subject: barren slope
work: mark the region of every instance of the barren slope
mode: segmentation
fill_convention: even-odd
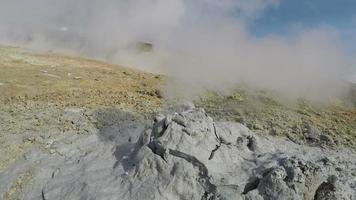
[[[0,46],[0,171],[12,163],[35,144],[40,143],[46,143],[46,138],[70,130],[75,134],[88,132],[89,127],[77,127],[73,120],[65,119],[66,109],[86,109],[85,116],[81,121],[94,121],[96,110],[103,109],[107,107],[142,113],[152,112],[162,104],[159,92],[160,76],[88,59],[52,53],[40,53],[18,48]]]
[[[0,99],[4,100],[17,99],[41,101],[64,105],[79,106],[120,105],[138,109],[142,111],[152,108],[160,104],[158,89],[160,81],[159,76],[130,69],[119,66],[83,58],[66,56],[65,55],[50,53],[36,53],[23,49],[0,46]]]

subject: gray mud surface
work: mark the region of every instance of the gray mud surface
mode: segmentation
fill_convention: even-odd
[[[29,144],[26,153],[0,172],[0,199],[42,199],[46,200],[65,199],[205,199],[316,199],[356,199],[356,156],[353,150],[342,148],[332,148],[297,144],[289,140],[265,134],[258,134],[239,123],[215,121],[202,109],[187,105],[177,113],[159,114],[155,117],[139,115],[117,109],[106,108],[93,110],[80,108],[55,109],[55,107],[46,108],[52,112],[41,111],[42,115],[33,121],[49,120],[42,123],[50,124],[42,134],[25,134],[24,142]],[[72,127],[62,131],[59,127],[71,127],[63,124],[68,122]],[[72,134],[74,130],[83,130],[82,134]],[[56,135],[53,130],[61,132]]]

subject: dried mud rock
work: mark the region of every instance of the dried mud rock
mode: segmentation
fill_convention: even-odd
[[[12,180],[25,171],[32,169],[32,182],[23,190],[22,199],[48,199],[52,200],[61,199],[120,199],[124,200],[147,199],[201,199],[205,200],[230,199],[270,200],[307,199],[356,199],[356,177],[351,174],[356,168],[356,158],[351,150],[341,149],[337,151],[316,147],[302,146],[283,139],[271,136],[255,134],[242,124],[227,122],[216,122],[201,109],[190,106],[184,112],[157,116],[152,126],[141,133],[130,129],[127,134],[111,142],[100,140],[98,136],[92,135],[85,139],[75,140],[72,144],[68,145],[58,143],[61,154],[49,155],[38,149],[34,149],[12,167],[0,174],[0,197],[4,197],[12,186]],[[138,137],[137,142],[131,143],[131,138]]]

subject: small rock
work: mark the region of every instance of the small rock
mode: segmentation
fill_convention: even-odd
[[[280,128],[274,127],[270,130],[270,134],[273,135],[278,136],[282,134],[283,132]]]
[[[123,156],[122,158],[123,160],[128,159],[128,156]]]
[[[251,151],[255,151],[257,148],[257,142],[255,137],[253,136],[248,136],[247,138],[248,142],[247,146]]]
[[[51,139],[47,141],[46,144],[45,148],[50,148],[54,142],[55,141]]]
[[[27,137],[26,136],[23,140],[23,142],[29,142],[34,143],[36,139],[35,137],[31,136]]]
[[[356,176],[356,171],[354,171],[352,172],[351,173],[352,176]]]
[[[300,140],[299,139],[296,135],[297,134],[289,133],[288,132],[287,137],[288,139],[297,144],[301,144]]]
[[[336,167],[335,170],[339,172],[343,171],[344,170],[340,167]]]
[[[241,147],[244,141],[242,137],[238,137],[236,140],[236,144],[234,144],[238,147]]]
[[[253,129],[256,130],[263,130],[264,129],[263,126],[257,123],[256,122],[253,126]]]
[[[327,135],[323,135],[325,134],[321,135],[320,135],[319,139],[320,137],[320,142],[323,143],[330,145],[334,143],[334,142],[331,136]]]
[[[162,114],[160,113],[156,115],[154,119],[154,122],[160,122],[164,120],[166,117]]]
[[[320,160],[323,164],[324,165],[332,165],[333,163],[329,158],[325,157]]]
[[[43,74],[43,75],[54,78],[62,78],[59,76],[54,74],[44,73]]]
[[[328,178],[327,182],[325,182],[320,185],[315,193],[315,195],[314,199],[317,200],[332,200],[337,199],[335,194],[336,192],[336,183],[338,179],[337,178],[335,175],[333,175]]]
[[[39,143],[44,143],[44,139],[43,136],[41,136],[37,138],[36,137],[36,141]]]
[[[159,98],[163,98],[163,95],[161,90],[157,89],[154,91],[155,96]]]
[[[282,167],[277,167],[273,169],[272,169],[259,183],[257,188],[259,192],[264,198],[265,199],[294,199],[289,192],[288,187],[284,181],[287,176],[287,174],[284,168]]]
[[[308,123],[305,123],[305,129],[304,133],[306,140],[310,143],[319,143],[320,135],[321,135],[321,131],[316,127]]]
[[[242,117],[240,116],[236,116],[235,118],[234,116],[234,121],[242,124],[245,124],[246,120]]]
[[[182,104],[182,109],[185,110],[191,110],[195,109],[195,107],[194,103],[190,102],[186,102]]]

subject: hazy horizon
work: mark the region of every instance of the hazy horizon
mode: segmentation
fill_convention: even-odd
[[[335,3],[328,1],[300,1],[296,3],[289,0],[224,0],[220,1],[208,0],[193,1],[183,0],[142,0],[122,1],[108,0],[104,1],[94,0],[63,1],[47,0],[1,0],[0,5],[0,43],[17,45],[46,50],[69,51],[106,60],[106,61],[154,72],[160,72],[174,77],[175,81],[167,85],[180,95],[193,95],[204,88],[222,90],[243,83],[259,88],[271,89],[292,97],[309,97],[313,99],[322,99],[344,94],[347,90],[343,81],[355,79],[355,64],[353,48],[356,40],[354,27],[355,23],[352,8],[356,9],[356,4],[346,0]],[[154,44],[152,52],[138,52],[134,47],[137,42],[148,42]],[[335,20],[331,20],[327,13],[334,15]],[[343,7],[351,8],[341,13]],[[339,24],[345,21],[349,23]]]

